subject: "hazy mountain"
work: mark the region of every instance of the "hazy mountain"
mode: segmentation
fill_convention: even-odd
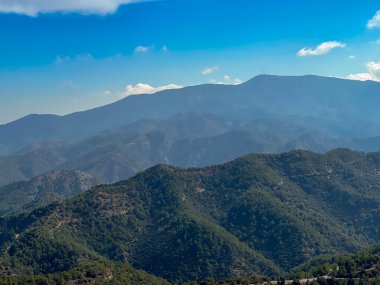
[[[78,169],[100,178],[102,182],[107,183],[115,182],[129,177],[156,164],[164,163],[182,167],[197,167],[223,163],[249,153],[274,153],[298,149],[312,150],[322,152],[341,146],[345,146],[360,150],[376,150],[376,138],[350,140],[339,137],[331,137],[312,128],[312,123],[308,121],[299,121],[295,116],[283,118],[257,119],[247,122],[230,117],[190,112],[178,114],[168,119],[162,120],[142,120],[122,127],[113,131],[107,131],[79,142],[65,143],[35,143],[8,157],[0,157],[0,185],[4,185],[15,181],[28,179],[45,172],[55,169]]]
[[[59,143],[45,142],[35,143],[23,149],[14,155],[0,158],[0,186],[16,181],[29,179],[35,176],[53,169],[80,169],[91,173],[95,176],[102,177],[104,182],[115,182],[129,177],[137,172],[152,166],[158,163],[167,162],[167,153],[175,142],[185,139],[193,139],[207,135],[215,135],[222,134],[237,125],[236,120],[207,114],[183,113],[166,120],[143,120],[125,126],[113,132],[109,131],[76,143]]]
[[[275,274],[306,261],[313,257],[329,253],[353,251],[380,240],[380,153],[367,154],[341,149],[324,154],[301,151],[269,155],[249,155],[223,165],[204,168],[182,169],[162,165],[154,167],[135,176],[131,179],[112,185],[99,186],[65,202],[36,210],[29,214],[0,219],[0,233],[1,263],[17,273],[48,273],[66,270],[79,266],[83,261],[105,258],[115,261],[126,261],[135,267],[170,280],[218,278],[256,273]]]
[[[60,201],[66,198],[74,196],[98,184],[98,180],[87,173],[79,171],[70,171],[56,170],[36,177],[29,181],[21,181],[0,187],[0,215],[8,215],[27,210],[30,210],[38,206],[46,205],[55,201]]]
[[[184,167],[194,167],[222,163],[248,153],[272,153],[296,149],[310,149],[320,151],[325,151],[345,144],[343,139],[333,139],[314,130],[305,122],[300,122],[296,117],[254,120],[247,123],[232,117],[190,112],[178,114],[168,119],[162,120],[145,119],[125,126],[117,130],[105,132],[82,141],[69,143],[35,143],[27,147],[10,157],[0,157],[0,185],[23,179],[29,179],[37,175],[53,169],[79,169],[102,179],[103,182],[115,182],[129,177],[156,164],[163,163]]]
[[[379,135],[380,116],[376,107],[380,102],[380,84],[375,82],[363,82],[313,76],[272,76],[262,75],[237,86],[215,85],[210,84],[188,87],[177,90],[169,90],[150,95],[130,96],[115,103],[87,111],[70,114],[65,116],[43,115],[31,115],[10,123],[0,126],[0,153],[9,154],[21,149],[32,143],[44,141],[71,141],[86,138],[105,130],[118,128],[124,125],[144,119],[163,119],[168,118],[178,113],[189,112],[208,113],[239,118],[247,122],[253,119],[270,119],[281,117],[296,116],[301,121],[305,120],[313,123],[312,127],[324,133],[351,138],[370,137]]]

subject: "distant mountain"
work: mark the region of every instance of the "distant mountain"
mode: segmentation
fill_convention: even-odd
[[[143,120],[125,126],[113,132],[109,131],[76,143],[59,143],[45,142],[35,143],[23,149],[12,156],[0,157],[0,186],[19,180],[27,180],[42,173],[57,169],[79,169],[102,178],[104,182],[115,182],[129,177],[140,171],[159,163],[168,163],[168,153],[175,143],[182,140],[199,138],[203,136],[219,135],[237,126],[236,120],[208,114],[182,113],[165,120]]]
[[[300,121],[295,117],[264,119],[255,119],[248,122],[232,117],[190,112],[178,114],[168,119],[162,120],[142,120],[122,127],[113,131],[107,131],[79,142],[65,143],[41,142],[30,145],[12,156],[0,157],[0,186],[20,180],[26,180],[43,173],[56,169],[79,169],[99,178],[101,183],[112,183],[129,177],[156,164],[163,163],[183,167],[200,167],[223,163],[249,153],[276,153],[298,149],[311,150],[323,152],[342,146],[358,150],[375,151],[379,138],[348,139],[332,137],[313,129],[311,121]]]
[[[4,186],[0,187],[0,216],[5,215],[14,214],[23,211],[28,210],[57,201],[61,201],[66,198],[74,196],[98,184],[98,180],[92,176],[84,172],[78,171],[69,171],[57,170],[36,177],[29,181],[23,181],[17,182]]]
[[[103,259],[128,262],[134,267],[169,280],[203,280],[209,277],[219,279],[256,273],[276,275],[319,255],[357,250],[380,240],[380,153],[368,154],[339,149],[323,154],[301,151],[268,155],[248,155],[223,165],[204,168],[182,169],[160,165],[140,173],[129,180],[110,185],[99,186],[65,202],[34,210],[31,214],[0,218],[0,232],[1,264],[17,274],[44,274],[70,270],[87,261]]]
[[[375,82],[363,82],[314,76],[276,76],[262,75],[237,86],[215,85],[209,84],[164,91],[151,95],[131,96],[112,104],[86,111],[63,116],[45,115],[31,115],[10,123],[0,126],[0,154],[9,155],[31,144],[46,141],[77,141],[94,135],[102,131],[119,128],[125,125],[145,119],[166,119],[178,113],[194,112],[215,114],[221,116],[232,116],[248,122],[254,119],[271,119],[281,117],[295,116],[300,121],[309,121],[310,127],[330,136],[341,136],[348,139],[355,138],[379,136],[380,116],[376,107],[380,102],[380,84]]]
[[[129,177],[156,164],[163,163],[184,167],[197,167],[223,163],[249,153],[273,153],[297,149],[310,149],[323,152],[344,145],[349,145],[349,141],[330,137],[319,133],[310,126],[308,122],[300,122],[294,117],[270,119],[258,119],[246,122],[233,117],[191,112],[189,113],[180,113],[168,119],[162,120],[145,119],[112,131],[108,131],[82,141],[69,143],[35,143],[8,157],[0,157],[0,186],[15,181],[30,178],[53,169],[78,169],[100,178],[103,183],[112,183]]]

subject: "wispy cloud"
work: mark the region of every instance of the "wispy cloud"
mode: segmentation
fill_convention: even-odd
[[[61,57],[63,56],[57,56],[55,62],[55,64],[59,65],[69,61],[71,60],[71,58],[67,56]]]
[[[355,74],[349,74],[346,78],[350,80],[357,80],[362,81],[373,80],[372,76],[370,75],[372,74],[366,73],[357,73]]]
[[[330,52],[332,49],[337,48],[342,48],[346,47],[346,44],[338,41],[328,41],[320,44],[315,48],[303,48],[296,54],[300,57],[311,56],[317,56],[324,55]]]
[[[82,62],[88,62],[94,60],[93,56],[90,54],[79,54],[73,57],[67,56],[57,56],[55,62],[55,64],[59,65],[64,63],[77,61]]]
[[[380,81],[380,61],[376,62],[374,61],[372,61],[366,64],[367,72],[363,73],[349,74],[347,77],[347,79],[354,80],[367,81],[365,80]]]
[[[216,65],[215,67],[211,67],[205,68],[202,72],[203,75],[206,76],[210,75],[217,71],[219,69]]]
[[[169,52],[169,48],[165,45],[164,44],[161,48],[157,48],[155,45],[145,46],[142,45],[135,47],[134,52],[137,53],[146,53],[152,51],[158,51],[165,52]]]
[[[367,28],[369,29],[378,28],[380,27],[380,10],[378,10],[373,17],[369,20],[368,20],[367,24]]]
[[[113,13],[118,9],[120,5],[133,3],[136,2],[144,2],[141,0],[66,0],[62,1],[54,0],[0,0],[0,13],[10,13],[21,14],[34,17],[42,13],[72,13],[70,12],[85,14],[99,14],[101,15]]]
[[[171,84],[163,86],[158,87],[154,87],[150,85],[142,83],[138,83],[140,84],[132,85],[127,85],[125,89],[120,95],[121,97],[125,97],[133,95],[149,94],[153,94],[160,91],[166,90],[183,88],[183,86],[175,84]]]
[[[148,46],[137,46],[134,50],[134,52],[139,53],[143,53],[147,52],[152,48]]]
[[[223,80],[219,80],[219,81],[214,79],[209,81],[209,83],[214,84],[220,84],[233,85],[237,85],[242,83],[242,81],[238,78],[232,78],[231,76],[227,75],[226,74],[223,78]]]

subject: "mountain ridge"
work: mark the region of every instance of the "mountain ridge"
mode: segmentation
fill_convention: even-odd
[[[189,112],[176,114],[172,117],[162,120],[144,119],[131,124],[125,125],[119,129],[106,131],[78,142],[37,142],[22,149],[13,155],[0,157],[0,185],[4,185],[20,180],[28,180],[36,176],[54,169],[62,169],[81,170],[99,178],[102,183],[112,183],[129,177],[158,163],[165,163],[182,167],[200,167],[223,163],[249,153],[279,153],[296,149],[312,150],[323,153],[338,147],[348,147],[355,150],[364,150],[370,152],[378,150],[377,144],[379,137],[351,140],[319,132],[313,122],[308,120],[300,120],[296,117],[284,117],[256,119],[247,122],[233,116],[219,115],[204,113]]]
[[[114,129],[141,119],[164,119],[181,112],[191,112],[212,113],[216,115],[234,115],[247,121],[257,118],[272,118],[278,115],[297,115],[301,118],[314,117],[318,121],[325,122],[331,131],[351,138],[376,136],[380,119],[374,107],[380,99],[377,95],[380,89],[380,84],[375,82],[362,82],[315,76],[275,76],[261,75],[239,85],[227,85],[209,84],[186,87],[181,89],[161,91],[153,95],[146,95],[130,96],[114,103],[85,111],[69,114],[64,116],[46,115],[32,115],[0,126],[0,154],[10,154],[32,143],[42,141],[79,140],[109,129]],[[351,128],[347,128],[346,124],[352,124]]]

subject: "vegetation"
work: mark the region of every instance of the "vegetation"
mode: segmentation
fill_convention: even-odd
[[[306,278],[328,276],[332,278],[345,279],[356,279],[360,278],[365,279],[380,279],[380,245],[378,244],[358,253],[352,254],[344,254],[320,257],[298,266],[291,270],[288,274],[290,278]]]
[[[223,165],[198,169],[181,169],[160,165],[138,174],[129,180],[110,185],[102,185],[66,201],[35,210],[30,213],[0,219],[0,264],[19,275],[46,275],[69,271],[87,262],[106,260],[108,262],[125,263],[171,281],[202,280],[209,278],[216,280],[257,274],[273,276],[281,276],[286,271],[317,256],[346,252],[354,252],[380,240],[380,175],[380,153],[367,154],[341,149],[324,154],[299,151],[275,155],[249,155]]]
[[[66,198],[74,196],[90,188],[98,183],[97,179],[86,173],[79,171],[62,171],[56,170],[36,177],[29,181],[21,181],[0,187],[0,216],[15,214],[54,202],[63,200]]]
[[[326,285],[375,285],[380,284],[380,245],[378,244],[361,252],[353,254],[343,254],[319,257],[296,267],[287,274],[287,278],[295,280],[304,280],[309,279],[313,284]]]
[[[150,275],[142,271],[134,269],[126,264],[114,264],[104,261],[100,261],[96,262],[92,262],[86,263],[79,267],[63,272],[53,274],[22,276],[16,276],[8,272],[8,276],[0,276],[0,285],[40,285],[87,284],[102,284],[125,285],[163,285],[170,284],[165,281],[156,277]]]

